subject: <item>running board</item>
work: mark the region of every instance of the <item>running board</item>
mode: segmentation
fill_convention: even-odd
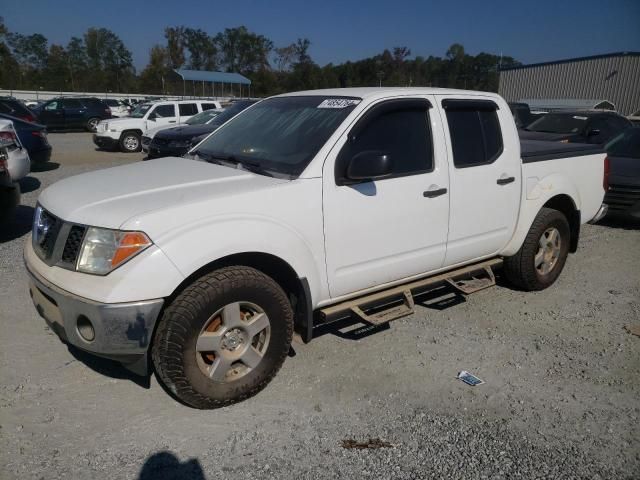
[[[425,293],[443,285],[450,285],[461,293],[467,295],[489,287],[495,285],[495,276],[492,269],[502,265],[502,259],[497,258],[471,265],[378,292],[342,302],[319,310],[321,317],[319,323],[327,323],[353,315],[366,323],[377,326],[414,313],[414,295]]]

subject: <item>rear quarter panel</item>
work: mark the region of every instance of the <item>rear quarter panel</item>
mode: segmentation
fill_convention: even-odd
[[[603,179],[605,154],[589,155],[523,163],[522,168],[523,184],[520,213],[517,226],[514,235],[501,254],[507,256],[515,254],[522,244],[536,216],[542,207],[552,198],[559,195],[568,195],[580,213],[581,224],[586,223],[594,217],[602,204],[604,196]]]

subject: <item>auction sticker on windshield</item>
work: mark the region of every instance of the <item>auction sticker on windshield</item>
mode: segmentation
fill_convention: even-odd
[[[319,104],[317,108],[335,108],[339,109],[348,107],[359,104],[362,101],[359,99],[352,99],[336,98],[331,99],[326,99]]]

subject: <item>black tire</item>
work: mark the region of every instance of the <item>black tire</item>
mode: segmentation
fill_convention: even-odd
[[[120,140],[120,148],[122,152],[129,153],[137,152],[141,151],[141,138],[140,134],[134,131],[126,131],[121,135]]]
[[[568,255],[570,244],[570,230],[568,221],[564,214],[554,209],[542,208],[536,217],[519,251],[514,256],[504,258],[504,272],[508,281],[522,290],[529,291],[543,290],[554,283],[562,271]],[[542,254],[543,259],[547,253],[539,245],[545,241],[541,238],[549,231],[555,229],[559,235],[558,253],[555,262],[550,261],[553,257],[552,252],[548,251],[550,260],[548,264],[549,270],[545,273],[536,266],[536,255]]]
[[[206,409],[222,407],[247,399],[262,390],[278,372],[288,354],[293,334],[293,312],[286,294],[274,280],[256,269],[242,266],[221,268],[199,278],[179,294],[166,308],[159,322],[152,346],[152,359],[158,378],[180,401],[195,408]],[[269,320],[269,339],[262,357],[258,364],[242,376],[231,380],[214,381],[202,370],[203,354],[196,350],[196,345],[206,325],[212,325],[211,317],[224,307],[239,302],[250,302],[261,307]]]
[[[97,124],[101,121],[101,119],[97,117],[93,117],[88,119],[86,125],[86,129],[90,132],[96,132],[97,128]]]

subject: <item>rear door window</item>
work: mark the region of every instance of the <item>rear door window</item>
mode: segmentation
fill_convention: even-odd
[[[159,105],[151,112],[150,116],[156,118],[171,118],[176,116],[175,111],[175,105]]]
[[[194,115],[199,112],[198,111],[197,105],[194,103],[189,103],[185,104],[179,104],[179,108],[180,116],[190,116]]]
[[[443,101],[452,145],[454,166],[458,168],[463,168],[492,163],[501,155],[503,148],[503,141],[499,122],[496,110],[497,106],[494,102],[479,100],[465,100],[449,99]]]
[[[218,108],[217,107],[215,104],[211,103],[203,103],[201,104],[203,112],[204,111],[214,109]]]

